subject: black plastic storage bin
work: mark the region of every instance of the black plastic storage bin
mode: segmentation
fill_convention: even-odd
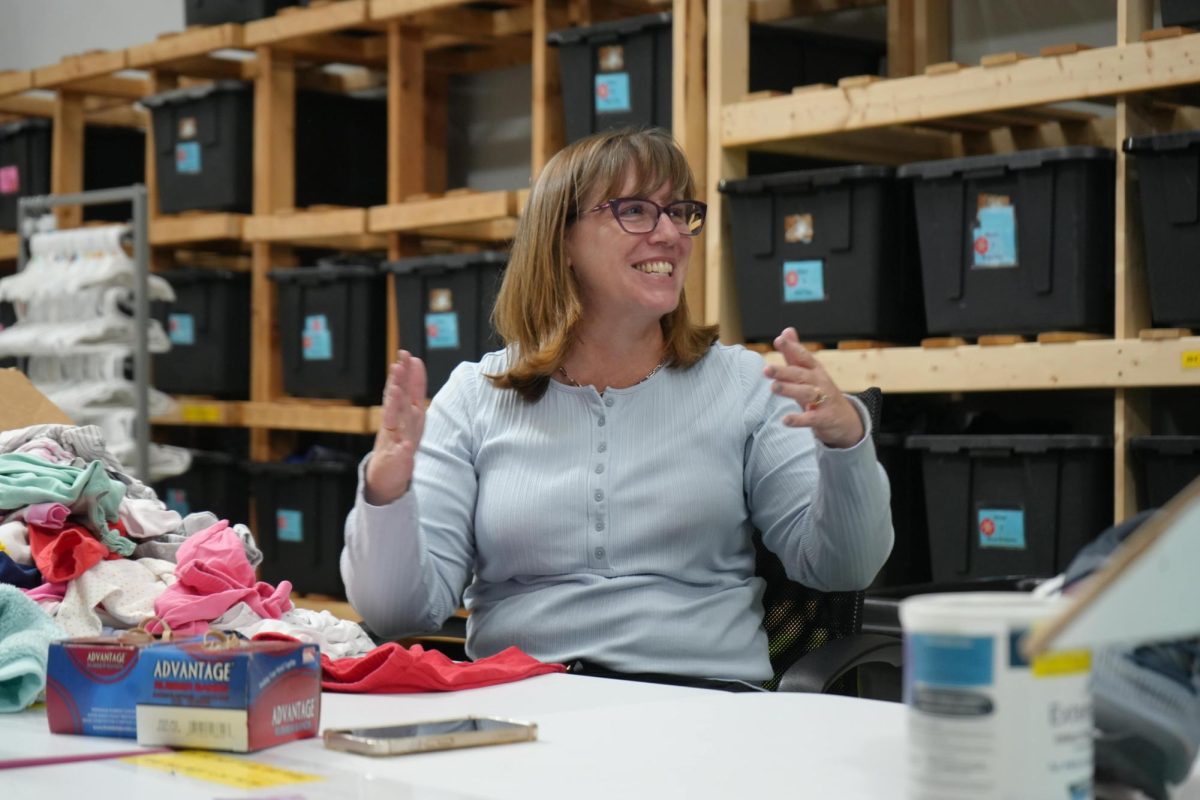
[[[428,391],[431,397],[443,385],[455,367],[461,362],[478,360],[484,353],[502,346],[492,328],[490,319],[508,255],[501,252],[485,252],[417,257],[386,263],[384,268],[394,274],[400,345],[425,361],[428,377]]]
[[[250,213],[252,206],[254,104],[252,84],[236,81],[219,81],[208,85],[169,91],[141,101],[152,111],[160,186],[160,212],[168,215],[190,209]],[[362,206],[378,205],[386,202],[386,101],[312,91],[297,91],[295,137],[296,184],[295,203],[301,207],[319,204]]]
[[[173,349],[154,357],[154,386],[169,393],[211,396],[229,400],[247,399],[249,390],[251,313],[249,273],[217,269],[198,268],[170,270],[159,274],[171,284],[177,300],[167,308],[166,326]]]
[[[50,193],[52,124],[48,119],[28,119],[0,126],[0,231],[16,231],[17,199],[24,197]],[[92,125],[84,129],[84,163],[83,186],[85,190],[127,186],[144,181],[145,163],[144,133],[131,129],[101,127]],[[83,206],[84,220],[124,221],[132,217],[132,209],[129,203]]]
[[[559,48],[562,94],[566,137],[569,143],[597,131],[627,126],[654,126],[672,128],[672,14],[663,12],[552,32],[546,40]],[[751,25],[749,91],[774,90],[789,91],[795,86],[820,82],[836,83],[839,78],[851,75],[880,73],[885,46],[879,43],[774,26]]]
[[[1181,26],[1192,27],[1200,25],[1200,0],[1159,0],[1161,19],[1163,27]]]
[[[0,332],[13,325],[16,321],[16,316],[15,309],[11,303],[7,301],[0,301]],[[16,357],[0,357],[0,369],[16,367],[18,363]]]
[[[210,84],[173,90],[145,98],[141,101],[151,112],[156,152],[155,156],[159,186],[159,211],[164,214],[173,214],[188,210],[222,211],[248,213],[252,205],[253,167],[253,88],[251,84],[237,81],[218,81]]]
[[[1094,147],[1064,147],[912,164],[901,167],[897,175],[913,179],[928,332],[973,335],[992,333],[1029,334],[1053,330],[1111,330],[1113,311],[1114,152]]]
[[[159,481],[154,488],[160,499],[171,509],[184,516],[195,512],[210,511],[219,518],[249,525],[249,488],[242,460],[228,453],[192,450],[192,466],[186,473]]]
[[[794,326],[803,341],[860,338],[901,340],[920,337],[924,330],[919,269],[916,258],[910,193],[907,185],[895,180],[893,168],[880,166],[854,166],[793,172],[721,182],[720,190],[729,196],[735,272],[744,338],[750,341],[772,341],[785,326]]]
[[[1200,435],[1148,435],[1130,438],[1130,445],[1138,472],[1138,493],[1139,507],[1143,509],[1161,507],[1186,486],[1200,476]]]
[[[212,25],[226,23],[242,23],[275,15],[283,7],[298,5],[307,5],[308,0],[184,0],[186,26],[201,25]]]
[[[258,543],[264,554],[261,570],[261,579],[273,584],[285,579],[291,581],[296,591],[326,594],[338,597],[345,596],[338,563],[344,540],[344,520],[354,504],[357,481],[356,467],[353,463],[336,461],[312,461],[308,462],[247,462],[246,467],[252,477],[256,522],[254,529]]]
[[[383,275],[376,266],[329,264],[317,266],[272,270],[268,274],[278,288],[278,324],[281,341],[284,387],[289,396],[348,399],[361,404],[379,404],[386,375],[386,300]]]
[[[1200,130],[1151,136],[1131,137],[1123,143],[1124,150],[1136,156],[1142,214],[1142,226],[1152,319],[1156,326],[1200,327],[1200,265],[1195,257],[1200,240]]]
[[[1110,436],[1065,435],[920,435],[908,437],[905,446],[922,452],[932,578],[934,583],[1003,576],[1051,576],[1064,569],[1077,552],[1112,522],[1112,446]]]
[[[920,453],[906,448],[904,434],[880,431],[875,436],[875,445],[879,461],[887,473],[891,489],[891,510],[895,538],[892,553],[872,584],[872,589],[928,583],[931,576],[929,538],[926,522],[922,484],[922,466]]]

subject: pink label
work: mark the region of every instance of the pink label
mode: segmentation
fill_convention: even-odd
[[[15,165],[9,165],[0,167],[0,194],[16,194],[20,188],[19,168]]]

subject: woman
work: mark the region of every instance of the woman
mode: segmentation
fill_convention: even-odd
[[[436,629],[458,608],[464,587],[469,617],[467,652],[475,659],[515,645],[543,661],[583,661],[618,671],[760,682],[771,676],[751,534],[756,527],[795,579],[818,589],[856,589],[868,584],[888,555],[892,541],[887,478],[877,463],[864,409],[842,394],[789,328],[775,341],[787,365],[765,368],[759,354],[714,343],[715,329],[691,324],[682,292],[694,237],[705,220],[684,155],[666,132],[653,130],[602,133],[574,143],[551,159],[536,182],[518,229],[493,319],[509,347],[457,368],[424,415],[425,367],[404,351],[390,368],[379,433],[360,473],[359,495],[347,522],[342,571],[349,598],[372,630],[384,635]]]

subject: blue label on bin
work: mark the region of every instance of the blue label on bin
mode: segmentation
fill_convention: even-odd
[[[201,162],[201,148],[199,142],[184,142],[176,144],[175,157],[177,172],[183,174],[198,174],[202,171]]]
[[[1017,265],[1017,247],[1015,213],[1013,206],[1007,203],[1007,198],[984,195],[980,197],[977,215],[977,226],[973,230],[974,268],[987,268],[1012,267]]]
[[[979,546],[985,548],[1016,549],[1025,550],[1026,546],[1024,523],[1024,514],[1023,510],[980,508],[978,514]]]
[[[630,81],[628,73],[624,72],[595,75],[595,109],[597,113],[618,113],[629,112],[631,108]]]
[[[322,314],[306,316],[302,336],[303,360],[332,360],[332,336],[329,330],[327,317]]]
[[[301,511],[290,509],[276,509],[277,540],[285,542],[303,542],[303,515]]]
[[[425,315],[426,345],[428,349],[457,349],[460,345],[457,313],[451,312],[447,313],[430,313]]]
[[[989,637],[914,633],[906,637],[907,643],[905,657],[914,680],[918,683],[936,686],[989,686],[993,680],[993,639]]]
[[[825,293],[823,275],[823,260],[806,260],[804,261],[787,261],[783,263],[783,302],[808,302],[825,300]]]
[[[190,506],[186,490],[175,488],[167,488],[165,502],[168,509],[176,512],[181,516],[187,516],[190,512]]]
[[[171,313],[168,317],[168,335],[170,342],[174,345],[195,345],[194,315],[183,313]]]

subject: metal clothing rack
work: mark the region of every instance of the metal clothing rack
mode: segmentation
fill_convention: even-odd
[[[133,467],[134,474],[143,480],[149,480],[150,470],[149,450],[150,438],[149,409],[149,320],[148,279],[149,269],[148,194],[144,184],[136,184],[126,187],[102,189],[69,194],[31,196],[17,199],[17,225],[20,237],[18,252],[18,270],[23,270],[27,259],[28,232],[34,227],[26,224],[26,218],[36,216],[58,206],[83,206],[131,203],[134,258],[137,273],[134,282],[134,308],[135,330],[134,361],[135,407],[134,437],[136,448],[136,463]]]

